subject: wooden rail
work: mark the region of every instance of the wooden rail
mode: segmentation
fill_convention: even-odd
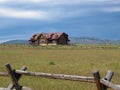
[[[105,77],[106,78],[101,78],[100,73],[99,75],[99,71],[97,71],[93,72],[93,77],[81,76],[73,75],[57,74],[48,73],[38,72],[25,71],[26,69],[25,67],[20,70],[12,70],[11,66],[9,65],[11,64],[7,64],[4,66],[6,66],[8,73],[4,72],[0,72],[0,76],[4,76],[8,77],[9,76],[11,78],[12,82],[8,87],[7,90],[12,90],[14,87],[16,90],[20,90],[22,89],[22,85],[21,87],[18,82],[21,76],[21,75],[32,76],[43,77],[43,78],[58,79],[65,80],[76,81],[83,82],[96,83],[97,89],[98,90],[107,90],[107,88],[110,88],[114,90],[120,90],[120,86],[112,83],[113,82],[110,82],[114,74],[114,72],[110,71],[108,71]]]
[[[34,72],[26,71],[16,70],[15,73],[24,75],[29,76],[34,76],[46,78],[55,79],[61,79],[66,80],[75,81],[88,82],[95,83],[94,78],[93,77],[79,76],[75,75],[71,75],[57,74],[46,73],[38,72]],[[0,71],[0,75],[3,76],[9,76],[7,73],[1,72]]]

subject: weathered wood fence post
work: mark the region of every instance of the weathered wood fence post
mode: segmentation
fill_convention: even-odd
[[[15,73],[15,70],[12,70],[11,66],[9,65],[11,64],[7,64],[4,66],[6,66],[9,76],[11,77],[12,83],[10,84],[9,85],[7,89],[8,90],[12,90],[15,86],[16,90],[21,90],[22,88],[23,87],[19,85],[18,81],[21,77],[23,75]],[[21,70],[23,71],[27,70],[27,67],[22,67]]]
[[[11,90],[16,86],[12,83],[10,84],[9,85],[7,89],[7,90]],[[16,78],[18,82],[20,78],[21,78],[22,74],[16,74]],[[22,67],[21,69],[22,71],[26,71],[27,69],[27,67]]]
[[[101,78],[99,72],[100,71],[95,71],[93,74],[96,85],[98,90],[107,90],[108,87],[102,84],[101,84],[100,80]],[[108,71],[105,78],[104,79],[108,81],[112,81],[111,80],[114,74],[114,72],[110,71]]]
[[[110,82],[114,74],[114,72],[112,71],[108,71],[105,78],[104,79]],[[104,85],[105,90],[107,90],[108,87],[107,87]]]
[[[99,72],[100,71],[95,71],[93,74],[94,78],[97,88],[97,90],[104,90],[102,84],[100,82],[100,77],[101,79]]]
[[[113,71],[108,71],[106,75],[105,80],[110,81],[111,81],[112,77],[113,77],[114,73]]]
[[[21,89],[20,85],[19,85],[15,75],[15,70],[12,70],[11,66],[9,65],[11,64],[7,64],[4,66],[6,66],[8,73],[12,81],[13,85],[15,85],[16,90],[21,90]]]

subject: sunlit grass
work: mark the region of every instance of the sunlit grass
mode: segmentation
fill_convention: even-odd
[[[2,46],[0,49],[0,71],[6,71],[6,69],[4,65],[7,63],[10,63],[14,69],[19,69],[23,66],[27,66],[28,67],[28,71],[33,71],[40,72],[53,73],[64,74],[79,75],[92,76],[93,71],[95,70],[99,70],[101,74],[102,77],[105,77],[107,70],[113,70],[115,73],[115,75],[112,80],[115,84],[116,83],[120,84],[120,78],[119,80],[120,74],[120,50],[117,46],[117,48],[108,48],[109,46],[106,48],[96,48],[96,46],[92,46],[92,48],[82,48],[81,49],[81,45],[73,46],[55,46],[40,47],[24,46],[18,45],[17,47],[13,45],[9,46]],[[96,90],[96,88],[95,84],[87,83],[76,82],[59,80],[43,79],[45,78],[32,77],[22,76],[22,77],[19,83],[22,85],[30,87],[34,90]],[[11,81],[10,80],[9,78],[0,76],[0,87],[7,87]],[[82,47],[86,47],[87,46],[82,46]],[[100,46],[98,47],[102,47],[104,46]],[[52,65],[50,64],[51,62],[52,64]],[[115,47],[116,47],[116,46],[112,46]]]

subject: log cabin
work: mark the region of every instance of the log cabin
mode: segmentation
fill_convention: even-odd
[[[59,32],[49,33],[43,33],[45,32],[39,34],[35,34],[30,38],[29,43],[32,45],[59,45],[57,44],[67,45],[70,40],[69,39],[67,34],[63,32]]]

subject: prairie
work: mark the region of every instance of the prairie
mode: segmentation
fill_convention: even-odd
[[[1,45],[0,48],[0,72],[5,72],[6,70],[5,66],[3,66],[7,63],[10,63],[14,69],[19,69],[23,66],[27,66],[28,70],[27,68],[28,71],[43,72],[49,73],[64,74],[87,76],[92,76],[93,71],[98,70],[100,71],[101,77],[105,77],[107,71],[110,70],[114,71],[115,73],[114,78],[113,76],[112,82],[117,83],[115,84],[120,84],[120,50],[119,46],[109,46],[95,45],[91,45],[85,46],[87,45],[66,46],[45,46],[47,47],[40,46],[36,47],[24,45]],[[56,80],[43,78],[37,77],[22,76],[22,77],[19,82],[20,84],[21,85],[29,87],[33,89],[34,90],[96,90],[96,87],[94,83],[88,83],[72,81]],[[0,87],[7,87],[11,81],[10,82],[10,78],[0,76]]]

